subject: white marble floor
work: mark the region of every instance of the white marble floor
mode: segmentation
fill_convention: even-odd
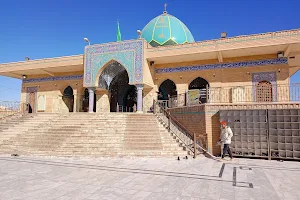
[[[280,199],[293,200],[300,199],[300,162],[283,162],[262,160],[240,159],[235,159],[231,162],[229,161],[221,162],[206,158],[186,159],[181,160],[166,158],[99,158],[95,159],[89,158],[63,158],[19,157],[0,156],[0,200],[7,200],[81,200],[128,199],[132,200],[149,199],[157,200],[162,199],[210,199],[214,200],[218,199],[229,200],[259,199],[274,200]]]

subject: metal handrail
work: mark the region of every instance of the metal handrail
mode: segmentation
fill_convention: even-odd
[[[195,132],[189,130],[173,116],[172,117],[171,113],[166,110],[161,104],[157,103],[154,99],[153,104],[154,109],[154,113],[161,121],[165,121],[158,115],[157,114],[156,109],[156,105],[158,105],[158,106],[162,112],[163,115],[168,119],[168,123],[167,127],[168,131],[174,133],[184,144],[187,147],[194,153],[194,158],[196,158],[197,152],[197,147],[201,150],[206,153],[212,157],[215,157],[209,153],[203,146],[199,140],[198,141],[197,136]],[[185,133],[183,134],[188,137],[193,143],[193,147],[190,146],[190,144],[188,144],[173,131],[171,129],[171,122],[172,122]]]

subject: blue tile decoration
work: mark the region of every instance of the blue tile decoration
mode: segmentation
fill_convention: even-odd
[[[173,16],[166,13],[163,13],[163,14],[156,17],[149,22],[142,30],[142,32],[141,37],[145,39],[150,45],[155,46],[161,46],[168,45],[169,42],[172,42],[169,44],[182,44],[195,42],[194,38],[190,31],[184,23],[177,18]]]
[[[114,60],[118,62],[125,67],[128,73],[130,83],[135,83],[135,84],[143,82],[143,61],[144,53],[143,55],[144,47],[144,41],[141,39],[137,39],[139,40],[124,41],[106,44],[92,45],[85,47],[85,51],[84,78],[84,87],[96,87],[96,78],[100,70],[108,63],[112,60]]]
[[[27,87],[26,90],[27,93],[33,93],[37,92],[38,88],[36,86],[34,87]]]
[[[286,58],[277,58],[275,59],[262,60],[248,61],[239,62],[227,63],[223,63],[213,64],[194,66],[184,66],[172,68],[164,68],[156,69],[155,72],[159,74],[160,73],[170,73],[179,72],[194,71],[207,70],[225,68],[231,68],[250,67],[260,66],[269,65],[275,65],[286,64],[288,63],[288,59]]]
[[[276,83],[277,78],[276,77],[276,72],[272,71],[274,72],[264,72],[252,73],[252,82],[255,83],[259,83],[261,81],[268,81],[272,83],[272,82],[275,83]]]
[[[272,98],[273,102],[276,102],[277,100],[277,76],[276,72],[272,71],[274,72],[265,72],[253,73],[252,76],[253,94],[253,101],[256,101],[256,86],[259,82],[263,81],[267,81],[271,83],[272,85]]]
[[[72,75],[70,76],[61,76],[53,77],[37,78],[27,79],[23,80],[23,83],[27,83],[42,82],[56,81],[61,80],[73,80],[82,79],[83,77],[83,75]]]

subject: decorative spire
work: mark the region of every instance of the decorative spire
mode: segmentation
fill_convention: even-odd
[[[119,24],[119,20],[117,18],[117,42],[121,41],[121,33]]]
[[[167,14],[167,3],[165,3],[164,6],[164,12],[162,13]]]

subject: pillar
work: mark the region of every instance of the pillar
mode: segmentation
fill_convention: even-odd
[[[186,104],[187,99],[186,98],[186,93],[188,90],[188,84],[176,84],[177,96],[177,105],[178,107],[183,106],[187,105]]]
[[[73,91],[75,92],[73,93],[74,97],[73,102],[74,100],[73,107],[73,111],[75,114],[78,110],[77,111],[78,101],[77,103],[78,99],[78,95],[77,91],[78,93],[77,89]]]
[[[108,90],[97,90],[96,93],[96,112],[99,113],[109,113],[110,111],[110,107],[109,94]]]
[[[143,112],[143,85],[136,85],[137,89],[137,112],[139,113]]]
[[[95,88],[88,88],[89,94],[89,113],[93,113],[94,111],[93,112],[94,104],[94,96]]]

